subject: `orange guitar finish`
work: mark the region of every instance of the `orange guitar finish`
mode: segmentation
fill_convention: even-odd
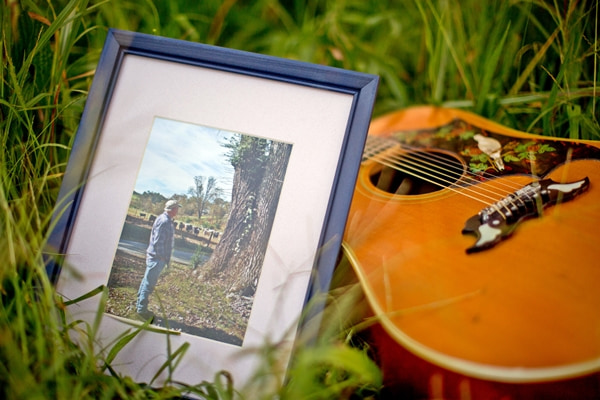
[[[479,201],[463,194],[466,190],[492,191],[501,183],[516,189],[534,181],[533,175],[511,167],[511,163],[525,165],[508,156],[510,140],[525,143],[541,141],[554,147],[587,145],[591,150],[598,150],[600,143],[564,141],[517,132],[466,112],[432,107],[417,107],[380,117],[372,122],[369,136],[402,138],[424,130],[445,126],[456,119],[486,134],[497,133],[503,142],[507,170],[498,170],[489,159],[488,168],[495,177],[454,189],[446,188],[423,194],[398,195],[376,188],[371,179],[381,168],[377,159],[365,161],[360,170],[344,240],[345,254],[352,264],[380,327],[373,330],[388,385],[413,385],[412,392],[447,398],[521,398],[518,393],[528,393],[527,398],[537,393],[565,395],[556,385],[580,382],[565,390],[592,396],[600,395],[600,280],[600,160],[586,157],[560,160],[544,175],[558,182],[572,182],[589,177],[589,189],[574,199],[546,208],[540,217],[528,219],[518,224],[512,235],[491,248],[469,255],[466,251],[477,239],[460,233],[466,221],[486,206]],[[467,172],[471,164],[466,156],[444,149],[446,153],[460,161]],[[530,168],[535,171],[537,162],[533,156]]]

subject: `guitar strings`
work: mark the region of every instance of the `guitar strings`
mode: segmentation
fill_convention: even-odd
[[[366,150],[365,152],[369,151],[374,155],[395,146],[399,146],[401,149],[410,151],[418,156],[420,154],[422,158],[426,159],[428,158],[433,161],[429,165],[441,165],[445,164],[458,172],[459,176],[462,176],[464,171],[463,164],[457,161],[452,162],[436,153],[427,152],[423,147],[410,146],[388,138],[372,137],[368,137],[386,143],[386,146],[379,145],[377,150]],[[479,179],[468,177],[472,182],[479,183],[484,181],[488,181],[497,177],[483,170],[481,175],[467,172],[469,175],[482,177]],[[505,192],[509,194],[522,187],[509,181],[494,181],[500,184],[496,186],[506,186],[510,191]],[[366,145],[371,146],[371,140]],[[489,179],[485,177],[485,176],[492,177]],[[405,157],[411,153],[406,153]]]
[[[472,183],[479,183],[492,180],[484,176],[494,176],[484,171],[480,176],[465,170],[463,164],[457,161],[451,161],[437,154],[426,151],[421,148],[405,145],[393,140],[376,137],[378,142],[378,151],[374,151],[372,148],[365,151],[365,156],[370,158],[386,166],[404,173],[421,179],[434,185],[449,189],[486,205],[491,206],[504,216],[496,204],[502,198],[506,198],[516,190],[522,187],[515,184],[499,181],[493,181],[500,184],[491,185],[492,189],[500,190],[500,193],[485,187],[476,189],[466,186],[459,190],[453,187],[457,182]],[[398,145],[402,151],[396,153],[392,156],[383,156],[383,151]],[[508,198],[510,203],[514,205],[514,200],[523,203],[523,199],[516,197]],[[501,198],[495,198],[484,193],[485,191]],[[500,186],[508,187],[512,191],[504,191]],[[502,205],[507,210],[510,214],[510,210],[507,205]],[[477,196],[492,200],[491,203]],[[464,193],[469,192],[476,195]]]
[[[451,161],[443,157],[436,153],[429,152],[421,148],[407,145],[400,145],[401,148],[413,152],[418,155],[421,155],[421,158],[433,160],[439,160],[439,165],[445,165],[449,166],[453,169],[458,171],[460,177],[465,171],[463,167],[463,164],[458,161]],[[475,183],[491,181],[497,177],[487,172],[483,171],[480,175],[467,171],[466,172],[468,179]],[[504,193],[511,193],[520,188],[521,186],[508,181],[495,181],[500,184],[496,187],[503,186],[509,189]],[[481,178],[482,179],[473,178],[472,176]]]
[[[454,187],[453,188],[454,182],[443,179],[439,179],[439,176],[435,176],[438,180],[435,180],[428,178],[419,172],[415,172],[413,167],[408,166],[409,169],[402,168],[402,164],[395,160],[393,162],[389,162],[389,158],[381,157],[373,157],[372,159],[383,165],[421,179],[437,186],[448,189],[454,192],[484,204],[485,206],[492,207],[505,219],[507,218],[500,208],[498,208],[497,204],[500,199],[496,199],[486,195],[482,195],[481,192],[475,190],[468,186],[464,187],[460,190]],[[502,207],[510,214],[510,209],[507,204],[502,204]],[[490,202],[477,196],[477,195],[485,197],[493,201]],[[434,176],[432,174],[426,173],[426,175]],[[470,192],[474,194],[465,193],[467,192]]]
[[[482,196],[492,200],[491,203],[476,196],[481,194],[479,192],[474,190],[470,186],[465,187],[460,190],[454,187],[455,181],[440,178],[439,175],[435,175],[428,172],[424,172],[415,168],[407,163],[404,164],[400,162],[401,158],[384,157],[377,155],[371,158],[371,159],[385,166],[423,180],[437,186],[448,189],[482,203],[487,206],[492,205],[497,201],[496,199],[486,195]],[[472,195],[464,192],[470,192],[476,194]],[[435,179],[429,178],[428,176],[434,177]]]
[[[395,156],[395,160],[399,162],[406,160],[417,167],[422,163],[432,166],[434,172],[436,167],[441,171],[446,171],[452,175],[443,174],[459,182],[464,175],[463,183],[472,183],[493,182],[495,185],[488,185],[501,193],[488,189],[487,187],[479,188],[480,190],[504,197],[521,188],[523,186],[509,182],[494,180],[494,175],[484,172],[480,175],[465,170],[462,163],[445,158],[438,154],[429,152],[422,149],[406,147],[400,147],[404,150],[409,149],[404,154]],[[487,179],[486,175],[492,177]],[[442,168],[444,165],[447,169]]]
[[[431,153],[420,147],[407,145],[388,138],[372,137],[376,140],[383,141],[388,145],[384,147],[380,143],[376,150],[370,149],[364,151],[369,153],[373,156],[395,146],[399,146],[402,150],[407,150],[411,153],[405,153],[404,158],[408,158],[410,154],[414,154],[418,157],[425,159],[429,158],[432,161],[427,163],[434,166],[439,165],[445,165],[457,171],[458,177],[458,181],[465,171],[463,167],[463,164],[457,161],[452,162],[449,160],[436,153]],[[487,181],[491,181],[495,176],[487,172],[483,171],[481,175],[478,175],[467,171],[467,175],[478,176],[482,178],[481,180],[468,176],[468,179],[476,183]],[[510,189],[503,194],[505,195],[509,194],[522,187],[509,181],[493,181],[499,183],[496,187],[504,186]],[[368,141],[367,146],[372,145]],[[486,176],[492,177],[487,179]]]
[[[480,175],[467,171],[463,168],[463,164],[457,161],[452,161],[437,154],[420,149],[414,148],[409,152],[404,152],[404,154],[393,156],[397,163],[401,166],[403,161],[408,160],[409,164],[413,165],[412,169],[418,172],[421,165],[426,164],[430,165],[434,168],[428,167],[434,174],[441,174],[449,177],[457,182],[462,182],[466,184],[463,188],[493,201],[491,204],[481,201],[486,204],[493,205],[501,199],[508,198],[510,204],[515,205],[515,201],[521,203],[521,206],[525,206],[524,200],[517,196],[507,197],[524,186],[508,182],[500,181],[487,178],[483,175],[494,176],[484,172]],[[470,186],[470,184],[483,183],[488,181],[489,185],[483,186]],[[443,164],[459,172],[453,172],[448,169],[442,168]],[[451,174],[450,176],[439,171],[445,171]],[[452,180],[444,182],[452,184]],[[510,212],[509,208],[505,206],[506,210]],[[407,149],[400,147],[404,150]],[[493,195],[493,197],[487,194]],[[480,177],[480,179],[475,178]]]
[[[410,174],[417,177],[424,178],[421,174],[423,168],[432,172],[426,174],[435,178],[437,177],[446,184],[450,185],[456,182],[462,182],[466,184],[476,183],[491,182],[492,180],[480,175],[481,179],[474,178],[475,174],[464,170],[463,165],[457,161],[453,162],[437,154],[419,149],[408,152],[404,151],[387,158],[397,165],[409,168],[414,172]],[[501,185],[489,185],[489,187],[479,187],[470,191],[478,193],[487,198],[496,201],[497,199],[484,194],[484,192],[503,198],[523,186],[499,182]],[[450,179],[451,180],[441,179],[441,175]],[[500,186],[508,187],[511,190],[506,190]],[[439,185],[445,188],[446,185]],[[406,151],[406,148],[401,149]],[[450,168],[443,168],[445,166]]]

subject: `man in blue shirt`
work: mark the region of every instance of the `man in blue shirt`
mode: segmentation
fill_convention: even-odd
[[[136,307],[138,316],[144,320],[153,319],[154,315],[148,310],[148,297],[153,291],[157,283],[159,275],[165,267],[169,264],[174,246],[174,227],[173,218],[177,215],[178,211],[181,206],[174,200],[168,200],[165,205],[164,212],[156,218],[152,228],[148,247],[146,253],[146,268],[145,273],[139,288]]]

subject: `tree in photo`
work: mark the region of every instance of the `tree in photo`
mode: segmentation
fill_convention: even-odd
[[[270,140],[242,135],[238,135],[233,138],[227,146],[229,150],[228,157],[234,169],[230,214],[222,237],[206,267],[206,278],[218,279],[228,287],[230,291],[250,296],[255,292],[265,255],[267,245],[291,150],[291,145]]]
[[[194,186],[190,187],[188,193],[191,200],[195,202],[198,219],[200,222],[204,214],[207,211],[209,204],[213,202],[222,195],[221,191],[218,187],[216,178],[212,177],[194,176]]]

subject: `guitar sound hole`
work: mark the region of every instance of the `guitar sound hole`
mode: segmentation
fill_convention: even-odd
[[[416,152],[410,152],[385,160],[385,164],[380,164],[371,171],[370,180],[375,187],[388,193],[400,195],[417,195],[431,193],[448,187],[458,182],[464,171],[464,165],[454,156],[438,151],[420,151]]]

